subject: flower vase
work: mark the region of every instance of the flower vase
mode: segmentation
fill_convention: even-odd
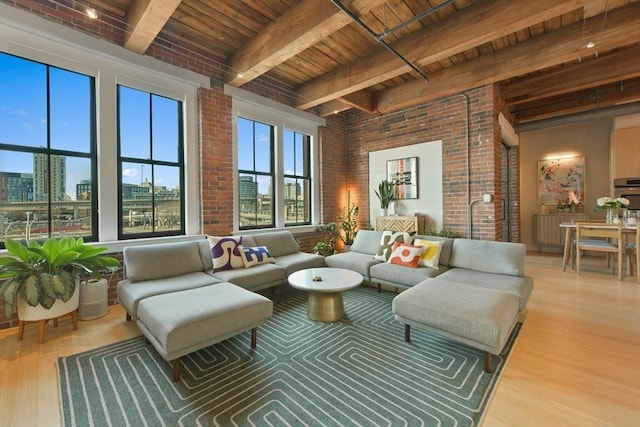
[[[609,223],[618,223],[619,219],[618,218],[618,209],[607,209],[606,212],[606,222]]]

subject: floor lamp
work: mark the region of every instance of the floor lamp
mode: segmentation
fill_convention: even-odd
[[[490,194],[484,194],[482,199],[478,199],[470,201],[467,211],[467,223],[468,227],[467,234],[469,239],[472,239],[472,207],[474,204],[479,202],[488,203],[492,201],[492,195]]]

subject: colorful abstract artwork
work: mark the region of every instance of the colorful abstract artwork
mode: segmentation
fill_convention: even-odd
[[[418,198],[417,157],[409,157],[411,158],[406,158],[387,161],[387,179],[395,184],[396,199],[414,199]]]
[[[556,205],[559,203],[568,203],[583,204],[585,200],[585,164],[584,157],[573,157],[569,158],[558,158],[538,160],[538,205]]]

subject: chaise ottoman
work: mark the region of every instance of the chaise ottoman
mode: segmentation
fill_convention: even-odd
[[[173,381],[178,381],[180,377],[180,357],[204,348],[251,329],[251,349],[256,348],[256,327],[265,322],[273,313],[273,303],[268,298],[227,282],[149,297],[139,301],[137,316],[137,326],[165,360],[173,362]]]
[[[418,327],[485,351],[484,372],[491,372],[491,354],[500,354],[518,320],[519,300],[517,296],[510,293],[458,283],[438,278],[431,278],[399,294],[392,302],[392,310],[396,319],[405,324],[405,341],[410,342],[410,326]]]

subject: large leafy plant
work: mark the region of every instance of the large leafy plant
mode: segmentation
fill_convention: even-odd
[[[48,309],[52,307],[56,300],[68,301],[75,293],[76,279],[77,275],[90,276],[99,279],[101,270],[121,265],[117,259],[102,255],[107,247],[97,247],[85,244],[82,238],[65,237],[61,239],[49,238],[42,245],[34,240],[30,240],[25,246],[18,242],[10,239],[5,240],[7,255],[0,257],[0,280],[4,280],[0,286],[0,299],[4,301],[4,310],[7,317],[11,316],[16,309],[18,297],[22,297],[27,304],[34,307],[40,304],[43,308]]]
[[[352,245],[354,241],[357,230],[357,219],[359,212],[359,208],[353,204],[351,206],[340,209],[337,216],[337,221],[339,225],[340,230],[344,231],[344,236],[341,237],[346,245]]]

